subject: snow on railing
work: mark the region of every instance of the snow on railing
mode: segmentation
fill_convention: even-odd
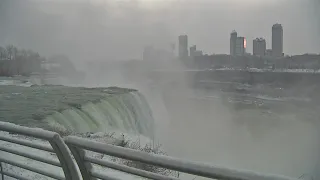
[[[19,139],[12,137],[4,135],[0,135],[0,140],[3,141],[35,149],[52,153],[55,153],[58,158],[58,160],[33,154],[17,148],[0,145],[0,151],[6,152],[16,156],[27,158],[42,163],[63,168],[64,176],[50,171],[50,170],[43,168],[39,168],[28,165],[20,161],[15,158],[10,158],[1,156],[0,159],[1,166],[0,173],[2,177],[2,180],[4,180],[4,175],[10,177],[17,179],[28,180],[28,178],[19,174],[8,171],[4,171],[3,165],[6,164],[36,173],[55,179],[62,180],[66,179],[69,180],[78,180],[82,179],[77,166],[73,160],[70,152],[68,148],[65,144],[61,137],[56,133],[40,129],[30,128],[20,126],[8,123],[0,122],[0,131],[7,132],[11,134],[16,134],[48,141],[51,146],[38,143],[24,139]]]
[[[85,152],[90,151],[128,160],[135,161],[177,171],[198,176],[215,179],[234,180],[294,180],[293,178],[271,175],[262,175],[254,172],[242,171],[198,163],[184,160],[172,157],[149,154],[144,152],[116,146],[101,143],[77,137],[66,137],[65,142],[71,150],[77,162],[84,179],[90,179],[94,178],[103,179],[117,179],[104,173],[95,171],[93,168],[92,164],[103,166],[112,169],[147,178],[152,179],[161,180],[176,179],[176,178],[154,174],[154,173],[117,164],[101,159],[93,158]]]

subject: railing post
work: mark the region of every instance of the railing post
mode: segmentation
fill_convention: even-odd
[[[0,162],[0,170],[2,179],[0,180],[4,180],[4,176],[3,171],[2,162]]]
[[[77,167],[77,166],[72,159],[71,153],[70,152],[67,146],[64,142],[62,138],[57,134],[53,137],[53,139],[49,141],[49,142],[54,150],[60,162],[64,172],[66,179],[67,180],[80,180],[82,179]]]
[[[82,175],[83,179],[84,180],[98,180],[90,175],[92,174],[90,173],[93,167],[91,163],[89,162],[85,162],[84,158],[86,153],[83,149],[77,148],[76,146],[68,145],[68,146],[72,153],[77,163]]]

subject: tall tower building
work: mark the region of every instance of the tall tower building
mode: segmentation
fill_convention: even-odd
[[[253,40],[253,55],[258,56],[265,56],[266,52],[266,40],[262,38],[255,38],[257,39]]]
[[[230,55],[235,56],[236,54],[236,46],[237,36],[237,32],[234,30],[233,30],[230,36]]]
[[[188,36],[186,35],[180,35],[179,38],[179,58],[184,59],[188,57]]]
[[[283,55],[283,28],[281,24],[274,24],[272,27],[272,53],[274,57],[282,57]]]

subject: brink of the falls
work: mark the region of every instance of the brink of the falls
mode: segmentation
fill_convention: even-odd
[[[61,130],[78,133],[91,132],[100,132],[117,131],[142,135],[152,138],[154,134],[154,119],[150,108],[144,96],[136,90],[115,87],[103,88],[87,88],[77,87],[55,86],[33,86],[29,87],[11,86],[5,86],[1,92],[0,121],[10,122],[21,125],[32,127],[38,127],[51,130]],[[14,110],[19,108],[19,112]]]

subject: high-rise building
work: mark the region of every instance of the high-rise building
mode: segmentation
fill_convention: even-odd
[[[272,52],[274,57],[282,57],[283,55],[283,28],[281,24],[274,24],[272,27]]]
[[[237,32],[234,30],[233,30],[230,36],[230,55],[235,56],[236,54],[236,46],[237,36]]]
[[[235,54],[237,56],[242,56],[246,54],[246,43],[247,45],[246,38],[244,37],[237,37],[236,41]]]
[[[188,57],[188,36],[186,35],[180,35],[179,38],[179,58],[183,59]]]
[[[266,50],[266,40],[262,38],[257,38],[253,40],[253,55],[258,56],[265,56]]]

